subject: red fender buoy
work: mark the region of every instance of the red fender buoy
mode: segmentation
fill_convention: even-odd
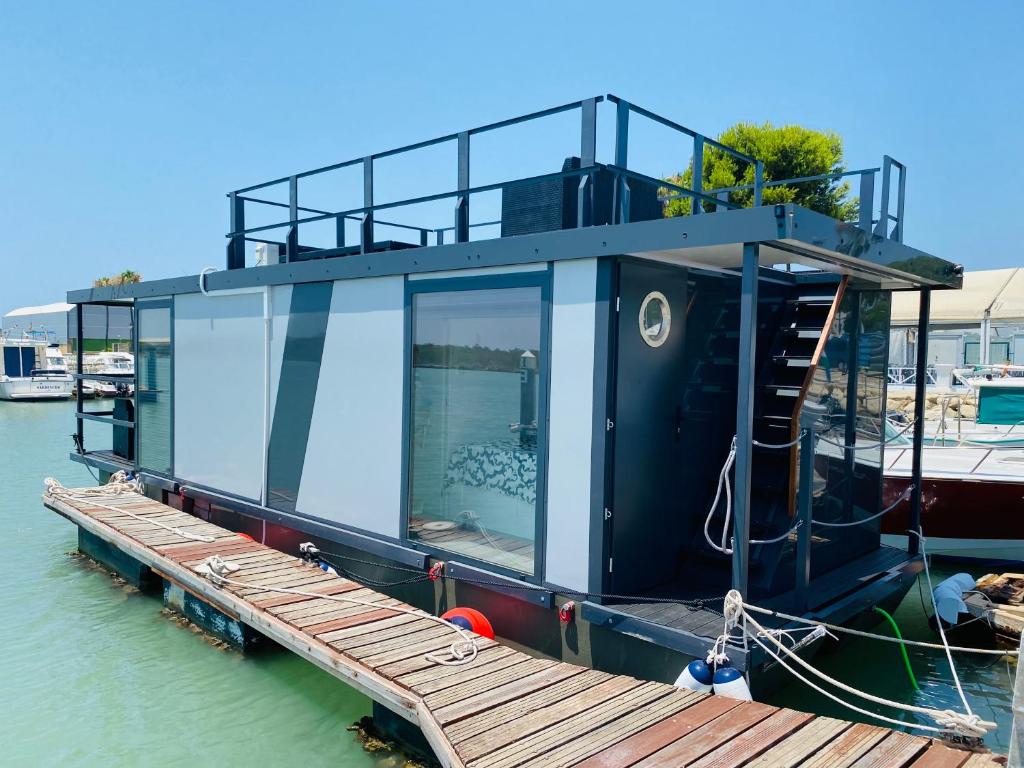
[[[494,631],[486,616],[479,611],[469,607],[456,607],[444,613],[441,618],[455,625],[489,639],[495,639]]]
[[[244,533],[239,532],[235,534],[241,538],[250,541],[255,541],[253,537],[249,535]]]

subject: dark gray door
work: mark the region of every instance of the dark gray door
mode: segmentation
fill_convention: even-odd
[[[614,442],[613,501],[611,521],[611,583],[614,593],[636,594],[673,579],[679,560],[686,489],[680,486],[682,456],[684,349],[687,302],[687,270],[679,268],[624,262],[620,263],[616,375]]]

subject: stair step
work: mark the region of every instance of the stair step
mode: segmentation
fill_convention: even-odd
[[[794,324],[785,330],[786,333],[797,338],[820,338],[822,332],[822,328],[817,328],[799,327]]]
[[[795,398],[799,397],[802,389],[800,386],[777,384],[768,384],[763,385],[765,389],[774,391],[777,396]]]
[[[788,300],[790,303],[812,305],[826,305],[830,306],[834,301],[834,295],[822,294],[824,295],[807,295],[795,297]]]
[[[774,357],[774,361],[779,364],[784,365],[787,367],[802,368],[809,368],[812,358],[803,356],[793,356],[779,355]]]

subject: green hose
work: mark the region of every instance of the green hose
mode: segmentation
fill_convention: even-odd
[[[915,692],[921,690],[913,672],[905,645],[901,642],[899,646],[908,675]],[[874,610],[886,618],[891,626],[897,639],[902,641],[903,639],[901,632],[894,618],[886,611],[877,606],[873,606]]]

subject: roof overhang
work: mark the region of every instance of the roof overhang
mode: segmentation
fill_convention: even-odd
[[[741,269],[744,243],[759,243],[761,266],[795,265],[860,278],[883,289],[960,288],[960,266],[799,206],[786,204],[623,224],[560,230],[512,237],[332,258],[329,250],[320,253],[326,258],[208,273],[204,284],[210,292],[270,285],[407,274],[622,255],[626,255],[721,271]],[[120,301],[199,291],[199,274],[183,277],[68,292],[68,302]]]

